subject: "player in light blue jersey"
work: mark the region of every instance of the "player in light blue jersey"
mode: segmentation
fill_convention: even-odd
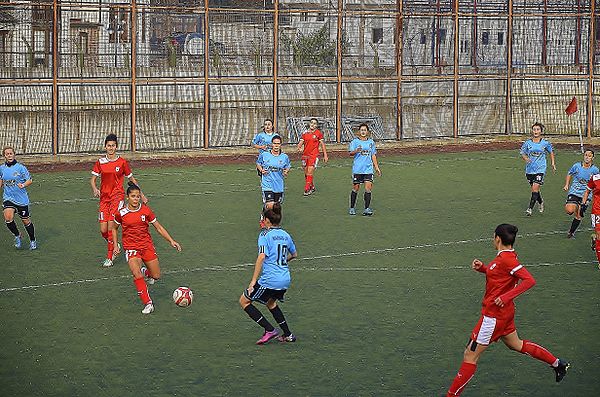
[[[263,153],[271,150],[272,146],[272,139],[275,135],[273,121],[270,119],[265,119],[263,126],[263,130],[256,135],[252,140],[251,144],[254,148],[259,150],[259,155]],[[259,172],[258,176],[261,176]]]
[[[544,203],[540,191],[543,184],[547,166],[546,157],[547,152],[550,156],[551,164],[554,172],[556,172],[555,157],[552,146],[549,142],[541,137],[544,130],[544,125],[536,122],[532,127],[532,138],[524,142],[521,148],[520,153],[523,159],[526,163],[525,171],[527,179],[531,187],[531,197],[529,205],[526,211],[526,216],[531,216],[536,202],[539,203],[539,212],[543,214],[544,208]]]
[[[600,172],[599,168],[593,164],[594,154],[593,150],[588,149],[584,152],[583,161],[575,163],[570,169],[567,174],[563,190],[568,192],[567,199],[565,205],[565,210],[568,215],[574,215],[570,229],[567,235],[568,238],[573,238],[576,231],[587,208],[587,203],[583,203],[583,197],[587,188],[587,184],[592,175],[599,174]]]
[[[2,153],[5,159],[5,163],[0,166],[0,187],[3,187],[3,214],[7,227],[15,237],[15,248],[21,249],[21,235],[14,221],[14,214],[18,214],[30,238],[30,249],[33,250],[37,249],[34,227],[30,217],[29,205],[30,203],[26,188],[33,183],[27,168],[15,160],[15,150],[8,146],[4,148]]]
[[[348,151],[350,155],[354,157],[352,172],[353,174],[353,187],[350,196],[350,204],[349,215],[356,215],[355,206],[360,186],[363,182],[365,186],[364,199],[365,208],[362,215],[370,216],[374,213],[370,207],[374,170],[381,177],[381,171],[379,167],[376,155],[377,152],[375,142],[371,139],[369,129],[366,124],[361,124],[358,133],[358,137],[350,142]]]
[[[291,165],[289,158],[286,154],[281,152],[281,147],[282,139],[278,134],[272,138],[272,150],[261,153],[258,158],[256,163],[256,167],[261,176],[261,188],[263,197],[264,209],[271,209],[275,202],[282,203],[284,198],[284,178],[288,175]]]
[[[275,203],[271,209],[265,211],[265,229],[261,231],[258,240],[258,254],[252,278],[247,288],[239,298],[239,302],[243,310],[257,323],[264,328],[264,335],[255,343],[262,345],[279,336],[279,342],[295,342],[296,338],[290,330],[283,313],[277,304],[277,300],[284,301],[284,295],[289,287],[291,280],[288,262],[297,257],[297,251],[292,237],[284,230],[279,227],[281,220],[281,203]],[[272,325],[252,303],[254,301],[265,304],[282,331],[283,335]]]

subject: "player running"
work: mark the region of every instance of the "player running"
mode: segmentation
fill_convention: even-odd
[[[284,178],[288,175],[291,165],[289,158],[286,154],[281,152],[281,147],[282,139],[278,134],[272,138],[272,147],[270,151],[262,152],[259,156],[256,163],[256,167],[261,176],[261,188],[263,197],[264,209],[272,209],[274,202],[283,203],[284,197]]]
[[[252,139],[251,144],[252,147],[259,150],[259,155],[263,153],[271,150],[272,146],[272,138],[276,135],[274,131],[274,125],[272,119],[265,119],[263,126],[263,130],[260,132]],[[259,172],[257,176],[262,176]]]
[[[297,257],[296,248],[291,236],[284,230],[279,227],[281,220],[281,203],[275,203],[270,210],[265,211],[265,229],[260,232],[258,240],[258,256],[256,261],[253,275],[248,287],[239,298],[240,305],[250,318],[264,328],[264,334],[255,344],[262,345],[279,336],[279,342],[295,342],[296,338],[290,331],[283,313],[277,304],[277,300],[284,301],[284,295],[289,287],[291,280],[288,262]],[[274,328],[256,307],[252,304],[253,300],[266,305],[284,334],[280,335],[278,329]]]
[[[349,143],[349,154],[354,156],[353,166],[352,170],[353,176],[353,187],[350,196],[350,202],[349,215],[356,215],[355,207],[358,193],[363,182],[365,186],[364,199],[364,204],[365,208],[362,215],[369,216],[373,215],[373,211],[370,207],[371,197],[371,193],[373,185],[373,171],[375,170],[380,177],[381,173],[376,156],[377,152],[375,142],[371,139],[369,129],[366,124],[361,124],[359,128],[358,137]]]
[[[587,184],[587,188],[582,199],[582,202],[587,202],[591,191],[593,198],[592,211],[591,216],[592,226],[595,232],[594,237],[592,240],[592,245],[596,253],[598,263],[598,267],[600,270],[600,174],[594,174]]]
[[[5,163],[0,166],[0,185],[3,189],[3,214],[7,227],[14,236],[15,240],[14,246],[19,250],[22,245],[22,237],[13,219],[16,212],[20,218],[30,239],[30,250],[37,250],[37,243],[35,237],[34,225],[30,218],[29,203],[30,203],[26,188],[32,184],[32,179],[26,167],[15,159],[15,153],[14,148],[8,146],[3,148],[2,154],[5,159]]]
[[[302,166],[304,170],[305,177],[304,196],[308,196],[316,191],[313,181],[313,177],[314,171],[318,164],[319,156],[319,146],[322,147],[323,153],[323,159],[326,164],[328,161],[328,157],[325,144],[324,137],[321,131],[317,129],[318,125],[318,121],[316,118],[312,118],[309,124],[309,128],[302,136],[298,144],[298,151],[302,153]]]
[[[99,197],[100,199],[98,220],[100,225],[100,230],[102,237],[107,241],[107,251],[106,258],[102,266],[109,267],[113,265],[114,255],[113,241],[109,235],[109,231],[112,227],[115,214],[122,205],[125,195],[123,187],[123,178],[126,177],[137,186],[139,186],[137,180],[133,177],[131,169],[128,162],[116,153],[118,143],[116,134],[109,134],[105,139],[105,144],[106,156],[101,158],[95,163],[90,181],[94,197]],[[96,181],[99,176],[101,179],[100,189],[97,188]],[[144,203],[148,201],[143,194],[141,196]]]
[[[592,175],[600,173],[598,167],[593,164],[594,154],[593,150],[588,149],[584,152],[583,161],[575,163],[570,169],[567,174],[563,191],[569,191],[565,205],[565,210],[568,215],[575,215],[567,235],[568,238],[573,238],[576,231],[587,208],[587,203],[582,201],[584,195],[589,181]]]
[[[527,355],[547,363],[555,370],[556,382],[560,382],[566,374],[570,364],[563,360],[556,357],[543,347],[528,340],[521,340],[518,336],[514,321],[515,307],[513,300],[518,296],[535,285],[535,281],[532,275],[519,262],[513,247],[518,230],[516,226],[501,223],[495,230],[493,243],[495,248],[498,252],[496,257],[486,266],[478,259],[474,259],[471,265],[473,269],[486,275],[486,283],[485,294],[483,298],[481,316],[473,331],[464,352],[463,361],[458,373],[447,392],[447,396],[459,396],[473,376],[476,370],[478,360],[483,352],[488,348],[489,344],[501,339],[508,348]]]
[[[531,197],[529,205],[526,211],[526,216],[531,216],[536,202],[539,203],[539,212],[543,214],[544,208],[544,203],[540,191],[543,184],[547,166],[546,153],[550,153],[551,165],[554,172],[556,172],[555,157],[552,146],[549,142],[541,137],[545,128],[543,124],[536,122],[532,127],[532,138],[524,142],[520,150],[521,155],[526,164],[525,171],[527,179],[531,187]]]
[[[177,251],[181,251],[181,245],[173,239],[168,232],[157,220],[155,215],[151,209],[143,203],[140,188],[130,181],[127,191],[127,203],[115,213],[113,225],[111,228],[114,251],[115,256],[119,253],[120,249],[117,243],[117,226],[122,225],[122,242],[128,264],[134,279],[134,283],[144,307],[141,313],[150,314],[155,310],[149,294],[147,284],[143,277],[147,278],[148,284],[152,284],[160,278],[160,269],[159,262],[149,229],[149,224],[153,225],[160,235]]]

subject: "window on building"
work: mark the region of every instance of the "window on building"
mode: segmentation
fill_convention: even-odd
[[[438,39],[440,44],[443,44],[445,41],[447,30],[445,29],[439,29],[438,32]]]
[[[129,11],[127,10],[116,7],[111,7],[109,11],[109,20],[108,24],[109,42],[112,43],[122,43],[129,42]]]
[[[497,40],[498,45],[504,45],[504,32],[498,32],[498,42]]]
[[[424,29],[421,29],[420,32],[420,43],[421,45],[425,45],[427,40],[426,35]]]
[[[309,18],[308,16],[308,12],[302,12],[301,15],[301,20],[305,22],[307,22]]]
[[[379,44],[383,42],[383,28],[373,28],[372,31],[372,43],[377,44]]]
[[[482,44],[484,45],[488,45],[489,43],[489,32],[483,32],[482,35]]]

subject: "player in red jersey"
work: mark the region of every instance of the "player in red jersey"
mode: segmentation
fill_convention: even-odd
[[[115,256],[119,253],[120,249],[117,243],[117,231],[118,225],[122,225],[122,241],[127,261],[133,276],[135,285],[141,300],[144,305],[143,314],[149,314],[155,311],[144,277],[148,279],[148,284],[153,284],[160,276],[159,262],[149,230],[149,224],[153,225],[161,236],[165,238],[176,251],[181,251],[181,245],[173,239],[165,228],[158,222],[154,213],[149,207],[141,202],[141,193],[140,188],[131,182],[128,182],[127,197],[127,204],[120,209],[115,215],[112,229],[112,236]]]
[[[98,160],[94,165],[90,182],[94,196],[100,198],[99,213],[98,219],[100,224],[100,230],[102,237],[107,241],[107,254],[103,266],[108,267],[113,266],[114,255],[113,242],[109,235],[109,231],[112,227],[114,216],[123,203],[124,198],[123,179],[126,177],[135,184],[138,185],[137,181],[133,176],[128,161],[116,154],[117,146],[117,136],[114,134],[109,134],[105,140],[105,144],[106,156]],[[96,181],[99,176],[101,179],[100,189],[97,188]],[[144,203],[148,202],[146,198],[142,193],[142,199]]]
[[[594,229],[595,233],[594,237],[592,241],[592,246],[595,250],[598,262],[599,263],[598,267],[600,270],[600,174],[592,175],[592,176],[588,182],[586,190],[583,197],[581,202],[588,202],[583,200],[588,200],[590,192],[593,194],[593,203],[592,207],[591,216],[592,225]]]
[[[318,125],[318,121],[316,118],[312,118],[309,124],[309,128],[302,136],[298,144],[298,151],[302,153],[302,164],[305,176],[305,180],[304,195],[307,196],[311,194],[315,191],[315,187],[313,181],[314,170],[318,163],[319,157],[319,146],[321,146],[323,151],[323,159],[327,164],[328,160],[328,157],[325,144],[324,137],[321,131],[317,129]]]
[[[486,289],[482,304],[482,314],[471,335],[465,350],[462,365],[447,393],[447,397],[460,395],[469,381],[474,376],[478,359],[491,343],[501,339],[508,348],[530,356],[547,363],[554,369],[556,376],[556,382],[560,382],[566,374],[569,364],[565,361],[556,357],[543,347],[528,340],[521,340],[518,336],[514,322],[515,307],[513,300],[518,296],[535,285],[535,281],[533,277],[519,262],[513,248],[518,230],[516,226],[505,224],[501,224],[496,228],[494,238],[494,247],[499,253],[489,264],[485,265],[478,259],[473,259],[472,268],[477,271],[486,274]]]

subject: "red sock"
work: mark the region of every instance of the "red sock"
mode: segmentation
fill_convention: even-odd
[[[470,363],[462,362],[461,366],[458,373],[452,383],[447,393],[447,397],[460,396],[465,387],[474,375],[478,365]]]
[[[105,232],[101,232],[102,237],[108,242],[109,238],[109,232],[107,231]]]
[[[134,283],[136,287],[138,295],[144,305],[148,305],[147,304],[152,302],[148,291],[146,281],[142,278],[137,278],[139,279],[134,279]]]
[[[313,175],[307,175],[306,178],[307,183],[310,189],[311,188],[314,186],[313,183]]]
[[[305,182],[304,191],[308,191],[310,189],[309,176],[307,175],[305,175]]]
[[[522,348],[520,352],[528,355],[537,359],[545,362],[551,365],[558,359],[545,348],[535,343],[528,340],[523,340],[523,344]]]
[[[112,239],[113,238],[109,239],[108,238],[107,247],[107,254],[106,258],[112,260],[113,257],[114,243]]]
[[[600,263],[600,241],[599,239],[595,239],[595,248],[596,254],[598,261],[599,265]]]

